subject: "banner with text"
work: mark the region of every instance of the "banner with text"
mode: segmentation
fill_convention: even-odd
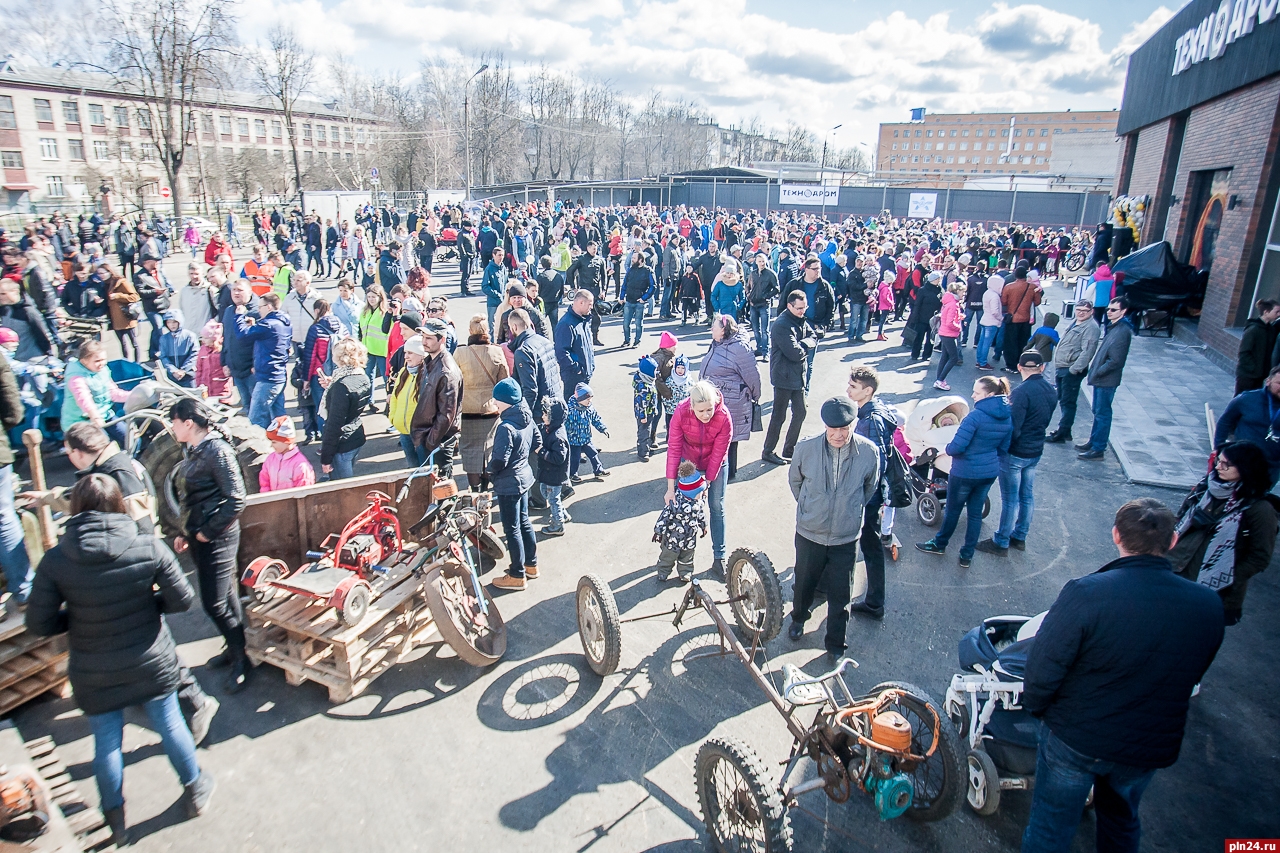
[[[935,217],[936,211],[937,193],[910,193],[908,217],[930,219]]]
[[[790,204],[801,205],[819,205],[824,204],[837,205],[839,197],[839,186],[832,187],[816,185],[793,185],[779,184],[780,193],[779,204],[783,206]]]

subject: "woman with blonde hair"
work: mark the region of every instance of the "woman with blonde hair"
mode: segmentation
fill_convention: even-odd
[[[498,424],[499,414],[493,395],[495,385],[511,375],[501,347],[492,344],[487,331],[487,317],[483,314],[474,314],[470,321],[467,344],[456,349],[454,356],[462,375],[463,390],[460,450],[469,485],[474,492],[488,489],[487,467]]]
[[[352,477],[354,461],[366,440],[361,415],[372,399],[372,383],[366,372],[368,354],[365,345],[353,338],[343,338],[336,343],[334,351],[335,370],[332,376],[319,375],[318,380],[325,389],[317,405],[317,412],[323,419],[321,454],[322,479],[339,479]]]
[[[724,570],[723,561],[726,556],[724,498],[728,477],[726,462],[733,431],[731,416],[716,386],[709,381],[701,380],[691,385],[689,398],[677,405],[668,428],[668,440],[666,474],[668,485],[665,501],[669,504],[675,500],[678,471],[681,461],[690,460],[707,481],[713,556],[712,575],[723,577]]]

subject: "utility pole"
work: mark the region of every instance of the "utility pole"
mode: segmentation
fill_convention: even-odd
[[[464,201],[470,201],[471,191],[471,166],[469,120],[469,84],[489,67],[487,63],[481,66],[464,84],[464,112],[465,178],[466,183]]]
[[[842,127],[842,124],[838,124],[824,135],[824,141],[819,175],[822,210],[822,218],[825,222],[826,195],[825,192],[825,161],[827,153],[828,142],[830,135]]]

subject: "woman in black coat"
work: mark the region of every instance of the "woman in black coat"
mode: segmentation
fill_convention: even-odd
[[[915,335],[912,345],[912,361],[930,359],[933,351],[932,331],[930,323],[932,318],[941,312],[941,274],[936,272],[928,272],[917,293],[906,326],[914,331]]]
[[[174,539],[174,550],[181,553],[189,549],[196,567],[203,607],[226,641],[226,649],[207,663],[212,668],[231,667],[227,690],[234,694],[244,688],[251,670],[245,650],[244,618],[238,592],[238,571],[237,556],[240,538],[239,516],[245,505],[246,492],[235,451],[220,435],[212,430],[207,410],[193,398],[183,398],[170,408],[173,436],[188,449],[176,472],[182,497],[184,534]]]
[[[127,842],[124,817],[122,736],[125,707],[143,705],[183,786],[188,816],[201,813],[213,790],[213,780],[197,763],[194,741],[180,711],[176,692],[180,679],[176,647],[162,614],[188,610],[194,594],[171,550],[128,516],[119,485],[105,474],[91,474],[80,479],[70,493],[70,520],[59,544],[46,553],[37,570],[27,608],[26,626],[34,634],[46,636],[68,631],[70,651],[68,673],[77,703],[88,717],[95,739],[94,769],[102,806],[118,845]]]
[[[332,378],[321,375],[319,382],[326,388],[317,405],[324,424],[321,452],[322,475],[327,479],[339,479],[352,477],[354,461],[366,441],[361,415],[372,399],[372,384],[364,369],[368,356],[366,346],[353,338],[345,338],[335,344],[334,362],[337,366]]]

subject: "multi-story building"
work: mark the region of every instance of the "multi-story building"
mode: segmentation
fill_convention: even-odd
[[[1022,112],[925,115],[921,120],[901,123],[881,124],[876,155],[876,176],[881,179],[933,186],[960,185],[972,175],[1051,175],[1055,141],[1072,134],[1105,134],[1108,139],[1114,139],[1118,111],[1069,112]]]
[[[0,209],[25,212],[35,208],[89,205],[107,189],[113,204],[128,208],[163,204],[168,181],[160,159],[161,151],[151,134],[155,106],[123,90],[111,76],[51,69],[19,69],[0,62],[0,143],[5,195],[0,197]],[[181,174],[183,199],[247,199],[290,192],[293,182],[292,156],[282,113],[266,97],[211,89],[201,90],[188,119],[188,146]],[[377,117],[333,104],[299,101],[293,113],[301,169],[311,183],[325,188],[359,188],[367,179],[379,128]]]

